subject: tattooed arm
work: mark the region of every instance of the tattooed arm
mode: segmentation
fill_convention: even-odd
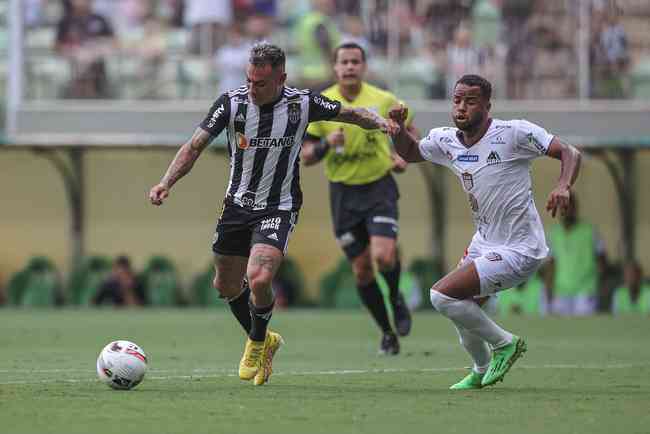
[[[152,188],[149,193],[149,198],[152,204],[157,205],[161,205],[168,196],[171,188],[177,181],[185,175],[190,172],[195,162],[206,147],[212,141],[213,137],[210,133],[199,127],[195,131],[192,137],[180,148],[160,182]]]
[[[388,134],[396,134],[396,131],[400,129],[393,121],[387,120],[380,116],[364,108],[341,107],[341,108],[337,116],[331,119],[333,121],[343,122],[357,125],[365,129],[380,129]]]

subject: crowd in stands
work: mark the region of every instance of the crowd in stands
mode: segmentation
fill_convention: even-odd
[[[23,3],[26,28],[26,65],[28,97],[118,98],[212,98],[216,92],[241,84],[248,46],[258,40],[269,40],[285,48],[289,55],[289,78],[292,85],[321,89],[331,82],[331,48],[343,41],[355,41],[368,50],[371,80],[408,98],[445,98],[456,78],[466,72],[479,73],[493,82],[500,98],[567,98],[578,97],[576,39],[580,3],[557,0],[408,0],[396,2],[373,0],[27,0]],[[650,3],[633,0],[590,0],[590,30],[591,98],[647,97],[650,92],[650,35],[645,24],[650,17]],[[0,51],[7,50],[6,30],[0,30]],[[0,29],[6,26],[7,6],[0,8]]]

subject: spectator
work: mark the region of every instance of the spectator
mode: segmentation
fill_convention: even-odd
[[[214,61],[217,71],[219,94],[223,93],[231,89],[235,89],[245,84],[242,78],[246,76],[246,68],[249,62],[249,50],[252,45],[251,41],[247,39],[241,30],[239,25],[234,24],[229,29],[226,43],[217,50],[215,54]]]
[[[628,314],[635,313],[647,315],[650,314],[650,284],[642,281],[642,269],[639,263],[635,261],[625,265],[624,270],[624,285],[618,288],[614,291],[613,302],[613,313],[618,314]]]
[[[270,17],[259,14],[252,15],[246,20],[245,29],[245,34],[250,38],[252,43],[265,41],[271,39],[273,35],[274,20]]]
[[[445,71],[447,86],[447,96],[451,97],[453,90],[458,79],[465,74],[483,74],[482,69],[486,62],[485,54],[472,44],[472,36],[471,29],[465,24],[461,23],[454,33],[454,38],[447,48],[446,55],[446,67]]]
[[[598,235],[593,225],[583,220],[578,218],[578,202],[574,195],[566,214],[562,219],[562,222],[551,227],[549,237],[551,252],[550,271],[552,278],[548,279],[547,290],[548,310],[550,314],[571,315],[586,315],[593,314],[597,310],[605,310],[606,303],[598,303],[598,299],[603,300],[604,272],[608,266],[604,244]]]
[[[317,92],[323,90],[332,82],[331,55],[333,48],[339,44],[340,35],[332,17],[335,11],[333,0],[312,0],[312,11],[306,14],[297,24],[298,55],[300,59],[301,70],[300,77],[302,87],[309,88]]]
[[[153,6],[151,3],[142,3],[138,12],[139,18],[132,17],[131,24],[140,26],[129,32],[135,37],[131,38],[122,37],[122,48],[124,53],[138,60],[137,68],[134,72],[134,80],[137,85],[137,97],[154,98],[160,97],[161,81],[160,72],[165,59],[166,49],[166,26],[156,15],[152,7],[147,8],[143,5]]]
[[[92,302],[93,305],[111,304],[117,306],[137,306],[145,304],[145,293],[142,283],[135,274],[132,269],[129,258],[125,256],[119,256],[114,262],[112,271],[110,276],[101,286],[99,292],[93,297]]]
[[[448,40],[452,38],[455,31],[461,22],[469,18],[471,10],[471,2],[467,1],[449,0],[438,0],[432,2],[427,6],[425,14],[425,19],[427,23],[428,29],[434,39]]]
[[[185,19],[185,23],[191,29],[190,50],[193,54],[201,54],[206,55],[214,53],[223,42],[226,34],[225,30],[231,23],[233,19],[233,11],[231,0],[186,0]]]
[[[366,36],[364,26],[361,18],[355,15],[345,15],[343,18],[343,32],[341,36],[341,43],[355,43],[361,46],[370,58],[372,54],[370,42]]]
[[[58,24],[55,48],[57,53],[70,60],[72,79],[63,92],[64,97],[71,98],[100,98],[109,96],[109,87],[104,59],[106,55],[110,54],[116,46],[112,27],[106,18],[91,11],[90,0],[64,0],[64,15]]]
[[[43,0],[23,0],[23,10],[24,24],[26,28],[34,28],[39,26],[43,24],[44,20],[44,14],[43,10],[44,2]]]
[[[628,42],[626,33],[623,27],[618,21],[618,12],[613,7],[602,12],[602,19],[598,18],[597,12],[594,25],[596,31],[592,40],[591,60],[593,74],[592,87],[592,98],[624,98],[626,94],[626,81],[629,64]]]

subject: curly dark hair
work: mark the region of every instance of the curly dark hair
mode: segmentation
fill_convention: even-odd
[[[478,75],[470,74],[465,74],[456,82],[455,87],[459,84],[464,84],[468,86],[478,86],[481,90],[481,94],[486,100],[490,100],[491,97],[492,87],[491,83],[486,79]]]
[[[261,42],[254,44],[250,51],[250,56],[249,60],[250,64],[258,66],[259,65],[270,65],[273,69],[279,67],[284,71],[286,58],[284,51],[275,45],[265,42]]]

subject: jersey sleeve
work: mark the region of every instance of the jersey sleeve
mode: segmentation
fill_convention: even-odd
[[[529,159],[533,159],[547,154],[553,135],[549,134],[545,129],[535,124],[525,120],[518,120],[516,127],[515,138],[517,155]]]
[[[341,109],[341,103],[330,99],[320,94],[309,93],[309,122],[313,122],[332,119],[338,115]]]
[[[436,129],[431,129],[428,135],[421,139],[419,143],[419,151],[423,158],[431,162],[442,165],[446,165],[448,159],[440,146],[438,132]]]
[[[215,137],[219,135],[228,124],[230,117],[230,100],[227,94],[224,93],[214,102],[204,120],[201,122],[200,127]]]

